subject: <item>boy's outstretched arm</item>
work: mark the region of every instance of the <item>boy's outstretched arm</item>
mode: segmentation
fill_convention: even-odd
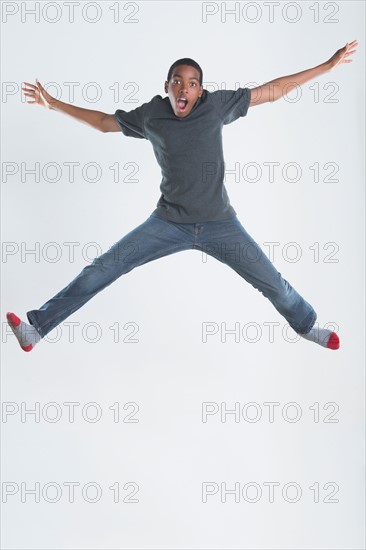
[[[36,85],[25,82],[23,83],[29,88],[22,88],[25,96],[30,97],[34,101],[27,101],[27,103],[34,104],[38,104],[48,109],[65,113],[79,121],[89,125],[102,132],[120,132],[120,128],[115,119],[113,114],[107,114],[99,111],[81,108],[58,100],[50,95],[43,87],[36,78]]]
[[[349,43],[337,51],[329,60],[313,68],[297,73],[275,79],[251,90],[251,97],[250,106],[258,105],[267,102],[272,102],[278,100],[293,87],[300,86],[308,81],[334,69],[338,64],[352,62],[352,59],[347,59],[347,57],[354,53],[358,44],[357,39]]]

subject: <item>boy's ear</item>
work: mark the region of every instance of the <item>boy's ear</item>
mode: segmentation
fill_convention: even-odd
[[[168,81],[165,81],[164,87],[165,93],[168,93]]]

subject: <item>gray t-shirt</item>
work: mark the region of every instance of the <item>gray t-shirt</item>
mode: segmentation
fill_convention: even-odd
[[[156,158],[161,168],[162,178],[160,186],[161,196],[154,212],[165,219],[180,223],[196,223],[206,221],[217,221],[237,216],[231,204],[223,181],[225,169],[222,140],[222,126],[230,123],[241,117],[246,116],[250,104],[251,88],[239,88],[235,90],[218,90],[210,93],[206,88],[187,116],[183,118],[176,116],[171,106],[169,98],[156,95],[148,102],[128,112],[117,108],[114,116],[124,135],[150,141]]]

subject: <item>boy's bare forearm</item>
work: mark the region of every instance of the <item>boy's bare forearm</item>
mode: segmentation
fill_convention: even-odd
[[[300,86],[306,82],[315,78],[331,70],[331,68],[327,62],[326,62],[314,67],[294,74],[281,77],[275,79],[264,84],[270,87],[272,98],[269,100],[273,101],[277,100],[290,91],[295,87]]]
[[[79,107],[57,100],[55,100],[51,106],[51,110],[53,110],[64,113],[70,116],[79,121],[89,125],[98,130],[104,131],[103,122],[106,113],[94,110],[87,109]]]

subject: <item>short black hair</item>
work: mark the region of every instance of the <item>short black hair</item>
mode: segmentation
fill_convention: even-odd
[[[203,72],[200,66],[197,62],[190,58],[183,58],[176,60],[171,66],[168,72],[167,79],[168,83],[169,82],[172,76],[174,68],[180,65],[187,65],[192,66],[197,69],[200,74],[199,81],[200,86],[202,86],[203,78]]]

